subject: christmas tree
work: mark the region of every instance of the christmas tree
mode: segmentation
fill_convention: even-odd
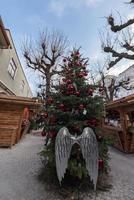
[[[97,86],[89,84],[87,79],[88,73],[87,67],[88,65],[88,59],[83,57],[80,53],[78,49],[74,49],[69,56],[63,59],[62,72],[61,71],[62,78],[59,85],[55,87],[56,91],[48,98],[47,103],[47,107],[44,115],[46,119],[46,124],[42,132],[42,136],[45,136],[45,145],[44,150],[40,153],[47,159],[47,163],[50,166],[55,168],[55,139],[58,132],[62,127],[67,127],[69,131],[72,135],[78,136],[82,134],[84,128],[88,127],[92,128],[96,135],[98,141],[99,147],[99,156],[98,160],[99,170],[100,173],[106,171],[108,166],[108,154],[107,141],[99,135],[99,127],[102,115],[103,109],[103,101],[100,95],[95,95],[95,91],[98,89]],[[67,174],[70,176],[77,177],[80,179],[85,179],[88,175],[85,165],[85,162],[82,156],[80,148],[76,143],[72,149],[70,158],[68,164]]]

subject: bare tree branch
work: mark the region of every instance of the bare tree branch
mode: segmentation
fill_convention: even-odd
[[[130,19],[126,22],[124,24],[116,25],[115,24],[115,20],[111,14],[107,19],[109,26],[110,24],[111,30],[111,31],[115,32],[115,33],[122,30],[123,29],[133,24],[134,24],[134,19]]]
[[[46,98],[48,98],[50,94],[51,90],[51,80],[53,75],[58,74],[59,74],[59,72],[56,68],[59,58],[61,58],[62,54],[63,54],[65,49],[67,46],[67,38],[63,36],[64,35],[56,31],[54,31],[50,33],[46,30],[46,31],[41,31],[39,40],[36,43],[36,44],[35,48],[32,41],[27,41],[24,43],[23,44],[23,54],[24,56],[28,67],[41,73],[45,79],[46,83]]]

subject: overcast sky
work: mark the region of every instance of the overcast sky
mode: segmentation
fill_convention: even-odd
[[[129,6],[125,4],[125,0],[0,0],[0,13],[3,19],[6,28],[10,29],[18,52],[23,65],[24,64],[23,57],[20,48],[22,39],[26,36],[32,37],[36,39],[39,31],[39,29],[49,27],[47,28],[53,29],[53,28],[61,31],[67,36],[70,42],[71,46],[75,45],[82,47],[84,54],[90,58],[90,62],[93,63],[98,59],[102,57],[99,38],[99,31],[103,29],[106,25],[106,21],[105,17],[112,13],[116,13],[118,10],[124,16],[130,16],[134,10]],[[125,65],[124,62],[119,64],[119,67],[116,67],[115,71],[118,73],[127,66],[130,62]],[[30,74],[27,74],[28,77],[33,88],[34,82]]]

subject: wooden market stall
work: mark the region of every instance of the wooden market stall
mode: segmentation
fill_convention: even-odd
[[[30,99],[32,98],[27,98],[21,97],[4,95],[0,95],[0,146],[10,146],[10,147],[18,142],[21,138],[22,134],[21,127],[25,108],[32,109],[36,109],[41,106],[41,102],[40,104],[37,100]]]
[[[114,146],[121,150],[122,151],[128,153],[134,153],[134,95],[130,95],[128,96],[123,98],[112,102],[108,103],[105,108],[106,109],[106,113],[104,118],[102,122],[102,134],[105,135],[109,135],[113,137],[114,139]]]

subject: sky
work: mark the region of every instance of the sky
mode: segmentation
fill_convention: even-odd
[[[109,14],[113,13],[117,13],[117,11],[120,11],[120,14],[124,16],[130,16],[133,14],[133,10],[131,7],[124,3],[124,0],[20,0],[0,0],[0,14],[2,17],[5,27],[10,29],[13,37],[14,42],[24,69],[25,67],[24,59],[21,51],[21,47],[24,37],[31,37],[37,40],[39,31],[46,28],[50,29],[55,29],[63,32],[65,36],[67,36],[70,43],[70,47],[75,46],[79,47],[80,45],[85,56],[89,57],[91,65],[95,62],[103,57],[101,49],[99,33],[100,31],[105,29],[106,25],[106,18]],[[132,63],[129,62],[125,63],[123,62],[113,69],[114,73],[118,73]],[[25,70],[32,89],[36,88],[35,87],[36,81],[32,76],[30,71]]]

